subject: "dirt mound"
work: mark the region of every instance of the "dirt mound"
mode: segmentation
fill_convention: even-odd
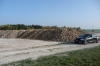
[[[86,32],[79,30],[81,31],[78,31],[74,29],[70,30],[66,29],[61,29],[47,30],[39,29],[37,30],[1,30],[0,33],[0,38],[17,38],[30,39],[44,40],[49,41],[57,41],[64,42],[69,41],[73,41],[75,38],[76,37],[81,34],[85,33]]]
[[[0,30],[0,38],[16,38],[14,37],[18,35],[16,34],[20,31],[8,30]]]

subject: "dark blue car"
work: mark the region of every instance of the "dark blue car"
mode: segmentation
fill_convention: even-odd
[[[99,41],[99,36],[96,34],[83,34],[79,36],[80,37],[75,38],[74,42],[77,43],[82,43],[86,44],[90,42],[94,42],[98,43]]]

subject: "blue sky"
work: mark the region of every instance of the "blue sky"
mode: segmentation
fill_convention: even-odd
[[[56,25],[60,27],[64,26],[69,27],[81,27],[83,29],[91,29],[94,25],[94,29],[100,29],[100,0],[0,0],[0,25],[9,24],[22,24],[29,25],[33,24],[35,25],[50,26],[54,26]]]

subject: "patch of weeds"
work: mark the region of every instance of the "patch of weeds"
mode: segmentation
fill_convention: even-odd
[[[26,60],[22,60],[17,62],[14,62],[7,64],[1,66],[33,66],[34,64],[34,60],[30,59],[24,59]]]

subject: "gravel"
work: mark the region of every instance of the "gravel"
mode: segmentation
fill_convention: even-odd
[[[42,56],[50,55],[63,52],[75,50],[81,49],[90,48],[97,46],[99,46],[100,44],[100,43],[91,43],[86,45],[82,44],[76,44],[72,42],[56,42],[48,41],[36,40],[22,39],[0,39],[0,65],[5,64],[12,62],[21,60],[29,58],[33,58],[31,59],[36,60],[38,58]]]

